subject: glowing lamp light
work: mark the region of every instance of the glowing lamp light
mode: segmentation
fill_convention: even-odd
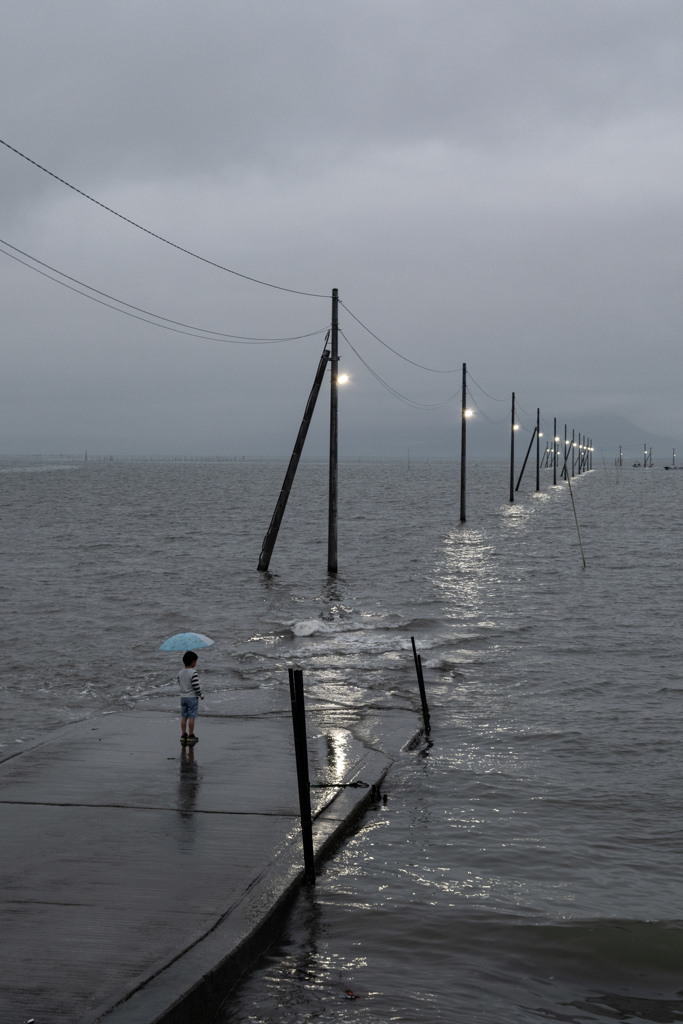
[[[520,428],[518,424],[514,424],[513,426],[513,430],[519,430]]]
[[[539,432],[539,438],[544,436],[543,433],[544,432]]]
[[[560,441],[560,437],[558,436],[557,435],[554,439],[555,442],[559,442]]]
[[[470,409],[466,409],[464,412],[464,416],[467,418],[471,418],[473,415],[473,411]]]
[[[341,385],[348,383],[349,379],[349,375],[347,374],[340,374],[337,379],[337,383]]]

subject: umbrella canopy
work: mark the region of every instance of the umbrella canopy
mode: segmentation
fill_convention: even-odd
[[[214,641],[205,635],[193,632],[182,632],[174,635],[167,639],[159,648],[159,650],[168,651],[179,651],[196,650],[209,647],[213,645]]]

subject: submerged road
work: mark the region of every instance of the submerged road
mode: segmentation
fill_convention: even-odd
[[[229,989],[275,934],[290,899],[301,883],[302,859],[291,720],[287,712],[260,714],[253,695],[251,714],[205,714],[198,721],[199,744],[194,749],[181,749],[177,714],[166,709],[106,714],[62,728],[18,753],[4,749],[0,767],[0,943],[3,981],[0,987],[0,1020],[5,1024],[21,1024],[33,1018],[37,1024],[144,1024],[209,1020]],[[350,729],[309,716],[311,782],[380,782],[400,748],[416,734],[417,722],[411,713],[387,711],[357,740]],[[329,853],[367,804],[372,789],[312,789],[316,852]]]

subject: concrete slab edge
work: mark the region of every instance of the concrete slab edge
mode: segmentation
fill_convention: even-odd
[[[211,1024],[239,980],[275,939],[303,882],[301,843],[298,833],[223,916],[210,932],[153,977],[144,981],[134,992],[126,995],[112,1008],[101,1008],[89,1019],[107,1024]],[[367,789],[343,789],[317,816],[314,826],[314,841],[317,865],[329,858],[364,815],[392,763],[391,758],[371,749],[358,763],[345,781],[361,779],[369,784]],[[417,740],[417,734],[404,745],[403,751]]]

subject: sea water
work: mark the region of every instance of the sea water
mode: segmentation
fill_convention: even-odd
[[[584,570],[569,491],[544,470],[538,495],[528,479],[511,505],[507,469],[501,462],[468,466],[468,518],[460,524],[458,466],[444,462],[343,462],[340,467],[339,574],[326,575],[326,467],[303,462],[268,574],[256,572],[259,551],[285,468],[278,462],[77,462],[66,460],[6,461],[0,464],[3,632],[3,751],[89,713],[143,706],[150,696],[174,692],[175,663],[156,649],[166,635],[187,628],[206,632],[218,642],[199,662],[208,705],[226,689],[267,688],[286,697],[288,664],[302,665],[311,701],[326,702],[360,718],[370,709],[419,707],[410,651],[411,634],[422,653],[433,724],[430,740],[397,760],[385,782],[386,803],[379,802],[297,903],[279,941],[224,1004],[219,1024],[317,1021],[386,1022],[683,1021],[683,927],[681,845],[681,544],[683,473],[601,465],[572,483],[586,561]]]

